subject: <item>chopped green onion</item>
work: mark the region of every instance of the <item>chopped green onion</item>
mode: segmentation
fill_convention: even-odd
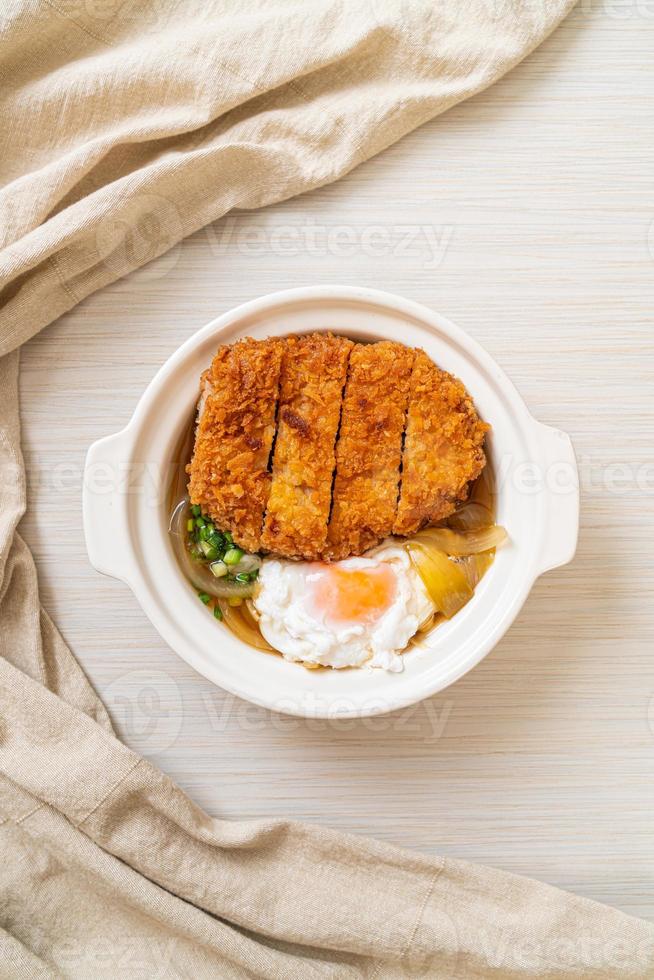
[[[224,562],[228,565],[235,565],[239,562],[243,555],[243,551],[241,549],[232,547],[225,554],[223,558]]]
[[[214,616],[217,620],[222,621],[223,619],[223,614],[219,606],[216,604],[213,608],[213,612]]]
[[[194,517],[199,517],[201,514],[201,507],[198,505],[192,505],[191,509],[191,513],[192,513]]]
[[[206,605],[210,602],[211,596],[204,592],[198,592],[198,596],[201,602]]]
[[[194,529],[195,524],[193,519],[191,517],[187,522],[187,532],[192,533]]]
[[[197,528],[202,528],[206,525],[206,521],[201,517],[199,517],[195,519],[195,523]]]
[[[233,545],[233,538],[230,532],[228,531],[223,532],[226,541],[230,546]]]
[[[205,540],[200,540],[200,547],[205,556],[208,561],[213,561],[217,559],[218,555],[218,550]]]
[[[216,578],[220,578],[228,574],[228,568],[223,561],[213,561],[210,566],[210,569],[212,573]]]
[[[235,576],[235,580],[238,582],[246,583],[250,581],[250,577],[248,573],[240,573]]]

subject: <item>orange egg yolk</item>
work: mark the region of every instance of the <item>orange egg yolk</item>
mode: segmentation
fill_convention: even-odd
[[[314,602],[317,609],[323,612],[334,622],[372,622],[379,619],[392,603],[396,592],[396,579],[391,568],[387,564],[373,569],[344,569],[337,566],[333,566],[323,571],[314,587]]]

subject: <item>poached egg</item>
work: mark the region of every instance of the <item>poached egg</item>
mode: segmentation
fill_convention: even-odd
[[[328,564],[320,562],[298,562],[276,559],[264,559],[259,575],[259,588],[253,602],[259,615],[259,628],[266,640],[288,660],[339,668],[367,665],[393,671],[402,671],[402,659],[398,654],[405,649],[411,638],[434,611],[434,606],[405,549],[391,544],[382,545],[362,556]]]

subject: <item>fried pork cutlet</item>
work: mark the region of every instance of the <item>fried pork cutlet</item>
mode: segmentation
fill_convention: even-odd
[[[348,362],[353,343],[347,339],[324,334],[287,338],[282,363],[277,434],[273,462],[272,483],[261,541],[263,549],[285,557],[311,559],[320,558],[326,540],[335,458],[335,445]]]
[[[257,551],[261,544],[261,530],[271,482],[268,466],[274,435],[283,343],[277,340],[259,340],[245,339],[233,345],[219,348],[209,370],[203,374],[200,405],[193,458],[188,470],[190,475],[189,492],[191,503],[199,505],[203,513],[211,517],[220,529],[230,531],[236,543],[248,551]]]
[[[419,350],[416,354],[412,373],[399,504],[393,532],[401,536],[410,535],[422,527],[439,521],[451,514],[468,495],[470,482],[479,476],[486,462],[482,444],[489,426],[479,419],[471,398],[460,381],[437,367],[424,352]]]
[[[384,342],[355,345],[350,357],[348,378],[343,404],[340,433],[336,451],[336,476],[334,484],[332,512],[324,556],[336,560],[360,554],[377,544],[392,532],[397,506],[402,445],[414,351],[400,343]]]

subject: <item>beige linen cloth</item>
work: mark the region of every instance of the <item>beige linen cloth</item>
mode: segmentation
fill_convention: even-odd
[[[25,477],[20,450],[17,380],[19,346],[81,299],[232,209],[267,205],[337,178],[424,121],[493,82],[536,46],[569,10],[572,0],[470,0],[466,2],[263,0],[5,0],[0,11],[0,237],[0,713],[0,977],[370,978],[423,977],[654,977],[654,932],[648,924],[536,882],[452,860],[433,859],[313,826],[284,821],[228,822],[210,818],[168,779],[115,738],[108,715],[39,602],[33,561],[16,528],[25,508]]]

